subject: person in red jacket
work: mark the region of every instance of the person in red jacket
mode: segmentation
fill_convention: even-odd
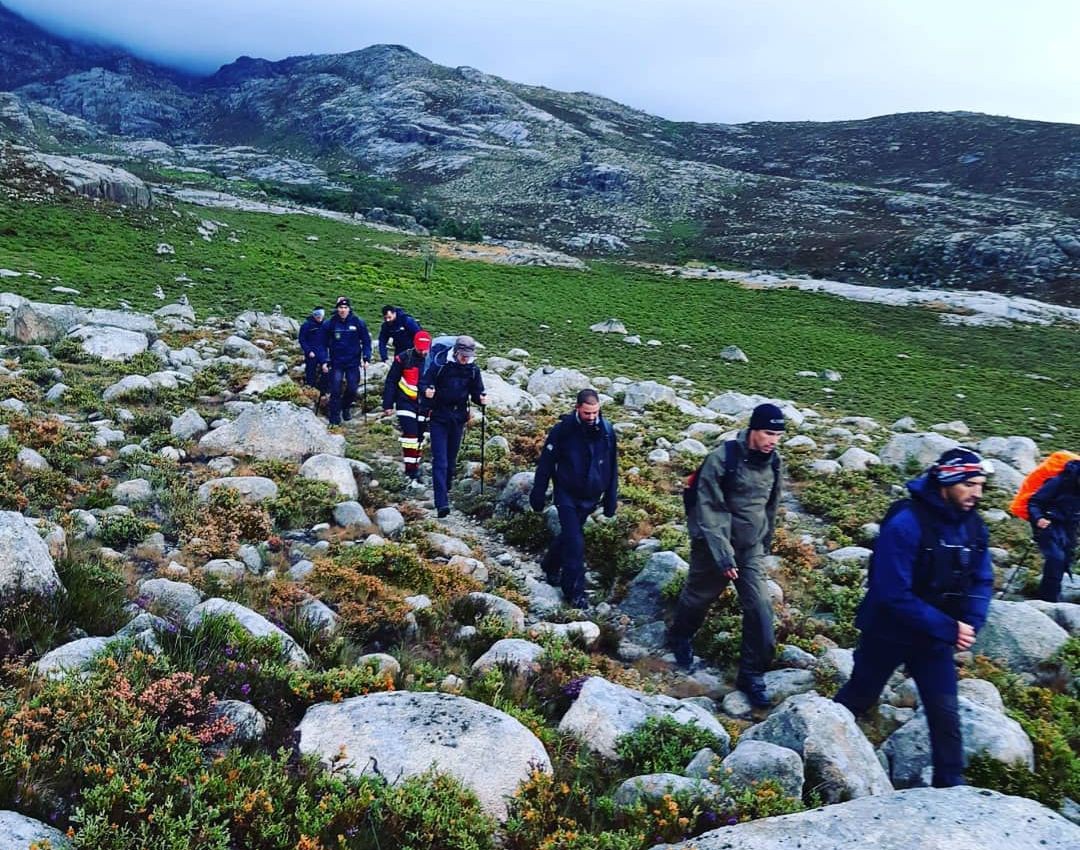
[[[383,405],[384,415],[390,416],[396,409],[400,431],[400,441],[406,478],[416,481],[420,480],[421,446],[425,429],[426,417],[421,410],[418,395],[419,377],[432,341],[431,333],[420,329],[413,335],[411,348],[396,354],[386,378],[383,390]]]

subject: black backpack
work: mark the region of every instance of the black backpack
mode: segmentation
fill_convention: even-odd
[[[724,452],[724,473],[721,485],[725,492],[738,466],[740,458],[736,439],[725,441]],[[698,499],[698,481],[704,462],[687,478],[683,491],[683,502],[687,516],[696,507]],[[780,470],[780,458],[778,453],[775,449],[771,454],[770,463],[774,476],[774,486]]]
[[[941,543],[940,524],[935,513],[917,499],[905,498],[892,502],[878,525],[881,529],[901,511],[910,507],[920,528],[918,553],[913,571],[912,588],[915,595],[942,611],[956,617],[963,613],[963,603],[969,595],[978,567],[989,544],[988,529],[976,510],[971,510],[965,518],[969,539],[977,541],[973,547],[960,547]],[[868,566],[867,579],[868,587],[875,569],[878,552],[875,540]]]

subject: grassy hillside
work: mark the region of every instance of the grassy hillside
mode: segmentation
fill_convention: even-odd
[[[521,345],[537,360],[586,368],[594,373],[663,379],[675,373],[693,379],[704,392],[732,389],[790,397],[801,403],[879,417],[885,421],[912,414],[922,426],[959,417],[980,434],[1028,434],[1050,449],[1079,443],[1080,429],[1069,412],[1080,408],[1076,330],[1065,328],[947,328],[932,311],[858,304],[827,296],[788,291],[750,291],[725,283],[677,281],[624,265],[596,264],[587,272],[440,261],[429,285],[421,282],[422,258],[396,251],[422,247],[417,240],[307,216],[275,216],[184,207],[131,211],[76,200],[37,205],[0,200],[0,267],[39,275],[5,279],[4,288],[39,300],[63,300],[50,289],[58,284],[79,289],[77,304],[115,307],[122,298],[141,310],[161,305],[152,293],[160,285],[170,301],[186,293],[200,314],[230,316],[245,308],[270,309],[277,304],[296,317],[344,292],[352,297],[356,311],[373,325],[383,302],[399,302],[436,332],[471,331],[494,352]],[[663,347],[634,347],[588,331],[588,325],[611,316],[621,318],[632,333],[661,340]],[[725,364],[716,355],[727,344],[739,345],[749,356],[750,364]],[[797,377],[798,370],[840,370],[840,383]],[[220,224],[208,242],[197,230],[203,219]],[[158,243],[169,243],[175,254],[157,254]]]

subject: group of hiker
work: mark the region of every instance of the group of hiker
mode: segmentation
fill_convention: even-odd
[[[929,726],[934,787],[963,784],[963,754],[954,652],[971,649],[988,614],[994,579],[987,528],[977,509],[993,465],[974,450],[963,446],[945,451],[925,472],[907,483],[908,497],[894,503],[883,518],[868,568],[867,591],[855,617],[860,633],[852,674],[833,699],[858,715],[873,708],[892,673],[903,664],[916,683]],[[782,409],[766,402],[753,410],[747,427],[709,453],[683,492],[690,546],[689,570],[666,639],[676,663],[689,672],[694,666],[693,640],[712,604],[732,584],[743,615],[736,686],[756,709],[771,705],[764,675],[773,662],[776,645],[766,566],[782,494],[783,466],[777,447],[786,427]],[[486,397],[472,337],[457,336],[443,364],[430,370],[432,337],[398,307],[385,307],[379,339],[380,357],[386,358],[386,341],[393,341],[396,355],[383,389],[383,413],[397,412],[406,476],[418,480],[424,427],[430,430],[434,502],[439,518],[449,514],[449,491],[470,401],[484,407]],[[593,388],[579,391],[574,408],[549,431],[540,454],[529,499],[533,511],[544,512],[549,482],[561,529],[541,562],[548,582],[561,588],[570,606],[587,609],[584,527],[599,507],[610,518],[618,506],[617,434],[601,413],[600,397]],[[1034,539],[1045,560],[1039,598],[1056,603],[1075,552],[1080,515],[1080,456],[1059,451],[1028,476],[1011,510],[1030,521]],[[371,344],[363,321],[351,315],[348,299],[341,298],[324,332],[318,309],[300,331],[310,384],[329,374],[330,422],[347,421],[356,390],[355,371],[370,359]]]
[[[384,415],[397,414],[405,476],[420,482],[420,461],[425,433],[430,437],[432,460],[432,483],[437,514],[441,519],[449,514],[449,493],[471,401],[483,408],[487,402],[481,372],[475,363],[476,341],[468,335],[456,336],[431,369],[433,337],[417,320],[400,307],[385,304],[378,339],[379,360],[387,361],[391,344],[395,355],[383,385],[382,402]],[[366,394],[366,371],[372,356],[372,342],[366,323],[352,312],[350,300],[343,295],[336,300],[334,315],[327,321],[324,308],[316,307],[300,328],[299,341],[305,358],[305,383],[319,390],[318,410],[323,396],[328,394],[327,417],[332,426],[350,419],[363,374]]]

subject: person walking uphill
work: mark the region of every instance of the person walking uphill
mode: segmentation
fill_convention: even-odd
[[[422,329],[419,322],[399,307],[385,305],[382,309],[383,320],[378,337],[378,349],[380,360],[385,362],[388,358],[388,342],[393,341],[395,356],[402,354],[413,346],[416,333]]]
[[[560,584],[566,600],[572,607],[584,609],[589,605],[585,592],[584,543],[583,529],[586,521],[601,502],[605,517],[614,517],[617,505],[618,477],[616,436],[610,424],[602,417],[598,395],[594,389],[584,389],[578,393],[574,412],[563,416],[548,434],[536,468],[530,504],[534,511],[543,512],[548,482],[554,479],[553,502],[557,509],[560,523],[560,533],[552,543],[543,563],[550,584]]]
[[[482,406],[487,402],[480,369],[475,363],[476,343],[471,336],[458,336],[446,363],[434,370],[420,376],[419,392],[429,406],[429,424],[431,443],[434,502],[439,518],[449,515],[449,488],[451,484],[464,429],[468,421],[470,400]]]
[[[678,664],[688,670],[693,668],[692,638],[703,623],[709,608],[730,583],[734,583],[742,613],[742,638],[736,687],[746,693],[753,707],[769,706],[763,675],[772,662],[775,651],[773,613],[766,582],[764,559],[769,552],[781,493],[782,466],[776,447],[785,428],[783,412],[773,404],[760,404],[753,410],[748,427],[708,455],[684,493],[691,546],[689,571],[667,639]]]
[[[1044,558],[1044,566],[1039,591],[1039,599],[1051,602],[1059,602],[1063,577],[1068,572],[1077,547],[1077,532],[1080,525],[1080,460],[1068,461],[1061,473],[1046,481],[1029,499],[1028,508],[1034,538]]]
[[[299,330],[298,340],[304,355],[305,369],[305,385],[315,387],[319,387],[324,371],[323,366],[328,360],[328,351],[326,329],[324,322],[325,312],[322,307],[315,307],[309,317],[301,326]]]
[[[412,347],[397,354],[386,377],[383,392],[383,414],[389,416],[396,407],[400,433],[400,439],[406,477],[417,482],[421,476],[419,468],[421,453],[420,447],[425,428],[426,418],[421,412],[419,400],[419,377],[432,341],[431,334],[421,329],[415,334]]]
[[[329,361],[328,366],[330,397],[328,415],[330,424],[339,424],[343,420],[351,420],[351,408],[357,394],[361,364],[365,367],[371,360],[371,339],[365,322],[352,313],[349,299],[343,296],[337,299],[335,314],[327,323],[327,334]]]
[[[928,471],[906,485],[911,497],[893,504],[882,522],[869,569],[867,593],[857,613],[856,626],[861,630],[852,676],[833,699],[858,715],[874,706],[893,671],[903,663],[916,682],[928,724],[935,788],[963,784],[963,750],[958,708],[954,650],[968,650],[985,621],[992,592],[993,576],[986,526],[976,510],[991,465],[970,449],[959,447],[945,451]]]

